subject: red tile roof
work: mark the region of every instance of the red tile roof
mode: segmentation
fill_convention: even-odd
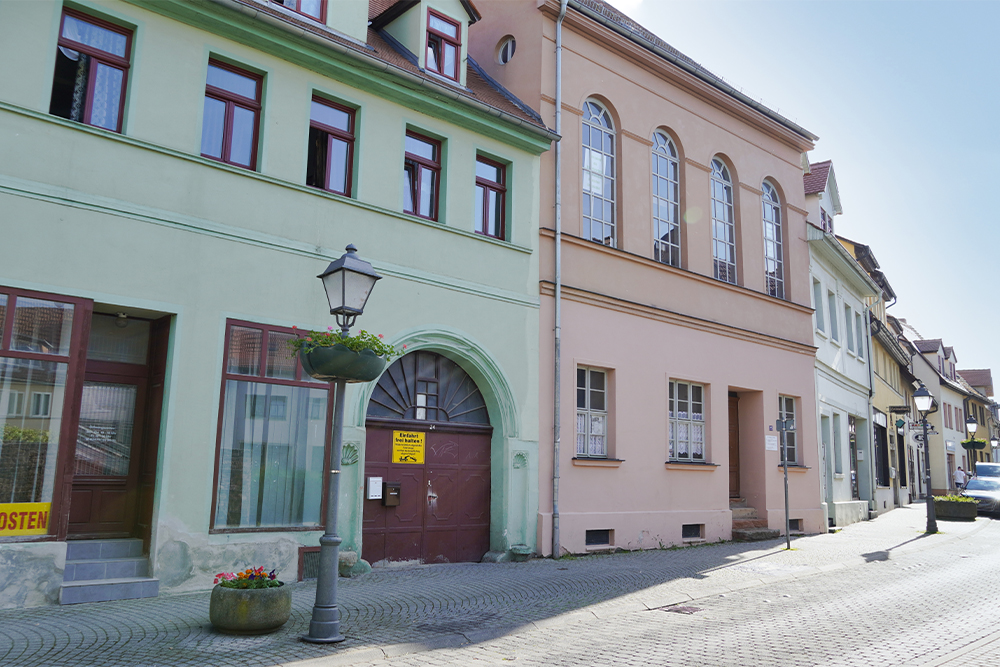
[[[832,161],[828,160],[823,162],[812,164],[810,166],[810,173],[804,175],[803,179],[805,192],[806,195],[821,193],[826,189],[827,184]]]
[[[993,383],[991,369],[969,369],[967,370],[958,370],[959,375],[969,383],[973,387],[978,387],[987,388],[987,395],[992,395]]]

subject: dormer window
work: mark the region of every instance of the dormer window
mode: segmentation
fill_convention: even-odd
[[[322,23],[325,23],[326,4],[326,0],[272,0],[296,12],[310,17]]]
[[[458,67],[461,51],[461,25],[429,9],[427,28],[427,40],[425,64],[426,70],[457,81],[459,77]]]

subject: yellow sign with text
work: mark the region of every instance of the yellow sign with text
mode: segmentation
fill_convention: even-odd
[[[425,451],[425,434],[421,432],[397,431],[393,431],[392,460],[393,463],[413,464],[423,464]]]
[[[11,503],[9,504],[0,504],[0,537],[36,535],[46,535],[48,531],[51,503]]]

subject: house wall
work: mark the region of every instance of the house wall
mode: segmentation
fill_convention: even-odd
[[[518,490],[511,472],[515,452],[526,455],[528,472],[537,470],[538,386],[538,155],[549,143],[487,114],[400,86],[396,97],[379,94],[392,87],[369,72],[351,74],[351,62],[303,42],[286,42],[277,56],[266,31],[248,45],[242,41],[257,25],[234,20],[225,35],[208,32],[129,3],[100,3],[100,11],[136,27],[122,136],[48,115],[61,5],[57,3],[3,3],[0,7],[0,50],[24,65],[0,73],[0,208],[0,285],[89,298],[102,307],[173,318],[157,477],[151,561],[162,590],[173,592],[210,587],[213,574],[253,562],[277,568],[285,578],[296,576],[298,546],[316,545],[321,531],[210,534],[226,319],[323,329],[334,324],[317,275],[352,242],[383,277],[356,326],[382,333],[396,346],[434,350],[455,360],[476,380],[487,401],[493,426],[491,550],[505,551],[512,543],[534,543],[538,493],[532,488]],[[265,73],[258,172],[235,168],[199,156],[206,63],[215,54]],[[316,91],[357,107],[356,194],[352,200],[304,186],[310,97]],[[402,213],[403,136],[407,127],[419,127],[445,140],[441,221],[430,223]],[[348,391],[344,442],[359,449],[359,463],[345,467],[339,518],[344,550],[360,552],[366,404],[370,388],[353,384]],[[474,167],[477,150],[509,161],[509,241],[496,241],[474,233]],[[3,563],[36,552],[35,565],[3,570],[16,579],[30,577],[27,594],[0,595],[0,607],[50,603],[62,577],[58,545],[0,543]],[[319,72],[291,61],[329,64]],[[178,6],[161,2],[163,12]]]
[[[728,394],[739,395],[741,493],[772,528],[784,527],[783,485],[777,452],[764,450],[764,434],[772,435],[779,393],[797,398],[801,466],[790,473],[791,513],[809,533],[826,526],[818,503],[812,342],[801,155],[808,141],[740,109],[680,75],[657,57],[570,10],[563,32],[562,185],[562,260],[560,510],[561,548],[573,552],[586,551],[585,530],[613,530],[614,547],[640,548],[681,543],[681,524],[704,524],[704,539],[729,539],[732,527],[728,488]],[[486,17],[471,32],[484,35],[473,55],[495,77],[554,124],[554,21],[558,2],[477,2]],[[588,98],[606,105],[615,125],[618,244],[614,249],[581,238],[581,113]],[[680,153],[683,267],[669,267],[653,260],[650,160],[653,131],[668,131]],[[552,433],[554,296],[554,156],[549,152],[542,160],[540,273],[542,292],[540,433]],[[667,391],[670,378],[705,384],[708,395],[708,468],[667,463]],[[575,456],[576,410],[575,373],[579,365],[608,371],[613,386],[612,442],[606,463]],[[739,285],[726,285],[712,278],[709,164],[717,155],[727,163],[734,181]],[[764,295],[761,185],[766,177],[781,191],[785,229],[786,300]],[[539,469],[539,546],[551,553],[553,460],[544,456]],[[496,65],[493,46],[508,33],[518,38],[518,51],[507,66]]]

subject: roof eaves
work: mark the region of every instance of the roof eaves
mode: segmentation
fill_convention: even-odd
[[[538,123],[544,125],[541,115],[513,94],[501,84],[487,74],[478,64],[470,54],[467,58],[469,64],[481,78],[494,88],[509,101],[528,115]]]

